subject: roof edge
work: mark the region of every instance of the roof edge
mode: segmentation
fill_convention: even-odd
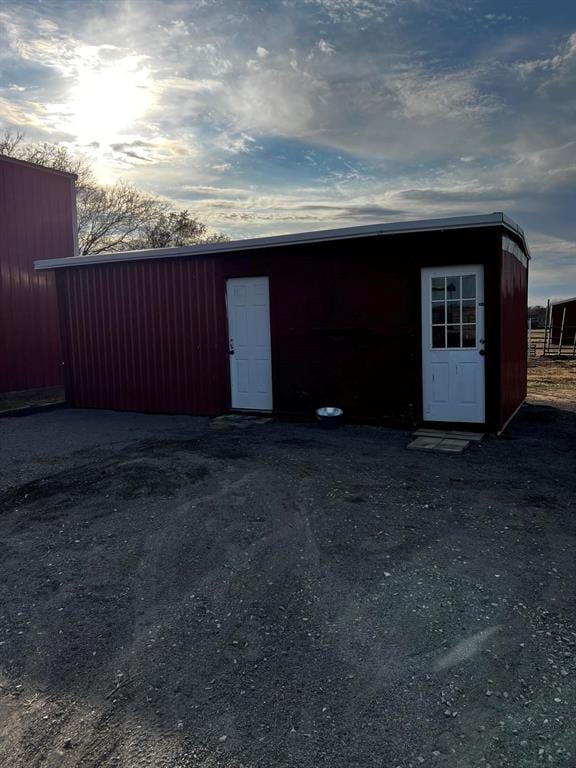
[[[32,169],[49,172],[56,175],[65,176],[70,178],[77,179],[77,174],[53,168],[36,163],[31,162],[12,157],[8,155],[4,155],[0,154],[0,161],[6,161],[10,163],[23,166]]]
[[[549,305],[554,306],[561,304],[567,303],[576,302],[576,297],[570,297],[572,298],[560,299],[553,301],[551,301]]]
[[[343,228],[231,241],[223,243],[213,243],[180,247],[118,252],[35,261],[33,266],[37,270],[54,269],[85,266],[104,263],[137,261],[203,255],[295,245],[398,234],[410,234],[435,231],[479,228],[501,226],[507,229],[521,239],[527,258],[530,256],[522,228],[502,212],[488,214],[421,220]]]

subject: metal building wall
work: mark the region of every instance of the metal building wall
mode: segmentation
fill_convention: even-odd
[[[501,398],[500,427],[502,427],[527,396],[527,329],[528,269],[512,254],[504,250],[502,256],[500,295],[500,384]]]
[[[209,415],[226,412],[230,406],[225,287],[226,278],[268,275],[270,292],[274,412],[285,415],[310,416],[318,406],[331,401],[343,406],[349,418],[364,422],[416,424],[421,418],[420,316],[420,270],[423,266],[480,263],[485,265],[487,316],[486,392],[488,429],[499,429],[501,400],[500,359],[500,229],[373,238],[366,241],[319,244],[257,251],[81,266],[57,270],[64,335],[68,398],[74,406],[155,412]]]
[[[56,258],[74,255],[74,239],[73,176],[0,157],[0,393],[56,386],[63,384],[55,282],[53,273],[33,271],[33,260]]]
[[[64,352],[67,394],[70,402],[78,407],[205,415],[220,413],[228,408],[227,337],[223,286],[215,258],[201,258],[110,264],[63,270],[57,274],[65,348]]]
[[[562,336],[563,351],[566,352],[570,351],[575,342],[576,334],[576,298],[562,302],[560,301],[552,305],[551,310],[551,323],[552,327],[551,334],[551,344],[559,344]],[[564,327],[561,326],[564,318]]]

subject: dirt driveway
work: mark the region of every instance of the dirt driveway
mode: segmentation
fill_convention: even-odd
[[[409,453],[407,432],[349,426],[329,433],[313,426],[273,423],[215,429],[203,419],[62,410],[0,422],[0,764],[12,768],[143,768],[241,768],[392,768],[424,765],[485,768],[576,765],[576,471],[576,413],[527,405],[503,439],[489,439],[460,456]]]

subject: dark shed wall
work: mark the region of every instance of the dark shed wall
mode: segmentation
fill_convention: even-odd
[[[574,344],[576,333],[576,299],[573,300],[554,304],[551,308],[551,322],[552,326],[551,337],[552,344],[560,344],[560,336],[562,336],[562,346],[568,351],[570,347]],[[563,315],[564,317],[564,328],[562,332],[562,325]]]
[[[253,253],[248,256],[231,255],[222,259],[223,277],[268,275],[270,279],[274,409],[283,414],[311,414],[317,406],[331,403],[344,407],[347,417],[366,422],[416,424],[422,417],[420,271],[422,267],[470,264],[483,264],[485,268],[486,312],[486,337],[490,339],[490,352],[486,358],[486,413],[490,429],[497,429],[500,423],[499,354],[499,308],[501,231],[481,229],[391,236],[317,244],[297,248]]]
[[[498,426],[500,398],[497,376],[500,367],[498,325],[501,238],[499,231],[481,230],[392,236],[172,260],[108,263],[59,271],[70,401],[78,406],[163,412],[220,413],[229,409],[229,383],[225,283],[228,277],[269,276],[270,296],[274,411],[287,415],[310,415],[318,405],[333,403],[345,408],[348,418],[379,423],[417,423],[421,417],[420,318],[420,270],[422,266],[479,263],[485,265],[487,313],[494,317],[486,327],[492,338],[492,355],[486,359],[487,409],[490,425]]]
[[[269,276],[271,317],[274,410],[285,415],[311,414],[318,406],[332,403],[344,408],[349,416],[359,420],[415,420],[417,407],[414,389],[414,377],[419,375],[416,360],[418,325],[417,266],[386,256],[385,248],[393,246],[374,240],[363,242],[323,243],[292,250],[286,248],[267,253],[254,253],[249,259],[236,256],[223,259],[222,266],[224,278],[263,274]]]
[[[72,181],[70,177],[0,158],[0,361],[0,393],[61,385],[62,378],[57,305],[54,275],[49,272],[34,272],[33,260],[65,257],[74,255]]]
[[[500,427],[506,422],[526,397],[527,377],[527,331],[528,269],[520,263],[516,257],[504,250],[502,256],[500,296],[500,334],[501,400]]]
[[[66,270],[58,274],[65,345],[66,386],[69,399],[74,406],[173,413],[180,412],[207,415],[220,413],[228,408],[225,308],[217,261],[211,257],[169,261],[147,261],[134,264],[105,264]]]

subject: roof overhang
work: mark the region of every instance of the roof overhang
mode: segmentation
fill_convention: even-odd
[[[409,221],[396,223],[369,225],[258,238],[191,246],[110,253],[38,261],[34,261],[34,269],[41,270],[67,268],[99,264],[197,256],[291,246],[351,239],[360,239],[379,236],[422,233],[440,231],[474,229],[500,226],[518,237],[528,259],[530,256],[523,230],[511,219],[502,212],[491,214]]]

